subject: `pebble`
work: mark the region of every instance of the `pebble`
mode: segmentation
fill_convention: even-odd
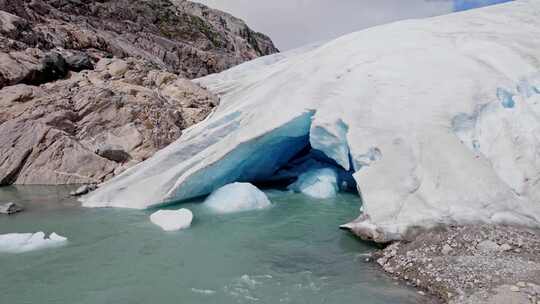
[[[452,247],[447,244],[445,244],[442,249],[441,252],[443,255],[447,255],[452,251]]]
[[[480,242],[477,246],[477,247],[480,251],[487,252],[499,251],[499,246],[494,242],[489,240],[487,240]]]
[[[506,243],[504,245],[503,243],[500,247],[500,250],[505,251],[510,251],[512,248],[512,246]]]
[[[510,290],[513,292],[519,292],[520,290],[520,288],[514,285],[510,287]]]

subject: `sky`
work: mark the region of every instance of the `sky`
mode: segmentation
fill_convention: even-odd
[[[381,24],[404,19],[434,16],[496,3],[505,2],[509,0],[194,0],[227,12],[246,21],[252,29],[269,35],[280,50],[288,50],[315,42],[329,40],[354,31]]]

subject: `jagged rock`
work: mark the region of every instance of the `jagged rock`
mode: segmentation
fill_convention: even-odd
[[[100,156],[105,158],[119,163],[123,163],[131,158],[129,154],[130,153],[125,152],[121,146],[116,145],[104,144],[106,145],[102,145],[96,149],[96,154],[100,155]]]
[[[69,78],[36,87],[21,85],[6,87],[0,90],[0,159],[0,185],[15,184],[54,184],[99,183],[126,169],[126,164],[133,165],[147,158],[179,137],[184,129],[205,118],[219,101],[215,96],[186,79],[170,73],[157,71],[155,66],[141,60],[127,59],[128,70],[121,76],[108,80],[109,68],[117,59],[102,59],[94,69],[71,74]],[[160,82],[158,88],[155,77],[167,79]],[[97,148],[109,146],[100,152],[96,155]]]
[[[74,54],[66,57],[65,60],[68,66],[69,70],[77,72],[79,72],[83,70],[90,70],[94,68],[94,66],[90,57],[88,54],[81,52]]]
[[[23,211],[24,209],[22,206],[15,203],[9,202],[10,203],[0,204],[0,214],[8,214],[8,215],[19,212]]]
[[[40,1],[0,1],[0,77],[0,87],[20,83],[37,84],[46,79],[42,76],[36,77],[41,67],[51,67],[41,64],[44,54],[54,50],[65,58],[73,51],[81,51],[96,60],[112,56],[121,58],[134,57],[141,58],[163,69],[191,78],[203,76],[210,73],[218,72],[250,59],[277,52],[269,37],[253,31],[242,21],[228,14],[185,0],[165,0],[145,1],[141,0],[91,1],[44,0]],[[80,57],[66,60],[68,68],[78,71],[89,67],[87,60]]]

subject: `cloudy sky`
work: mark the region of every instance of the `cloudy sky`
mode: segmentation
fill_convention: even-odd
[[[223,10],[243,19],[254,29],[269,35],[281,50],[286,50],[314,42],[331,39],[349,32],[380,24],[402,19],[431,16],[448,13],[456,10],[467,9],[481,5],[509,1],[506,0],[352,0],[195,0],[210,6]]]

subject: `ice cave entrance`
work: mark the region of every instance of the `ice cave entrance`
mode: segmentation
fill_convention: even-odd
[[[241,143],[223,158],[191,178],[189,182],[179,189],[176,197],[191,197],[204,196],[225,185],[235,182],[249,182],[262,189],[287,189],[306,194],[315,198],[325,199],[335,196],[337,192],[349,192],[358,193],[357,186],[353,176],[354,172],[346,138],[348,127],[340,120],[328,123],[314,125],[314,119],[315,111],[307,111],[275,129],[260,136]],[[198,189],[191,193],[182,193],[183,189]]]
[[[309,135],[307,135],[304,142],[305,146],[295,155],[276,171],[269,178],[250,181],[258,187],[262,189],[271,189],[290,190],[303,193],[315,198],[323,199],[335,196],[336,192],[350,192],[357,193],[356,183],[352,175],[355,172],[351,169],[347,170],[320,151],[313,148],[309,142]],[[288,140],[282,143],[284,149],[288,149]]]

